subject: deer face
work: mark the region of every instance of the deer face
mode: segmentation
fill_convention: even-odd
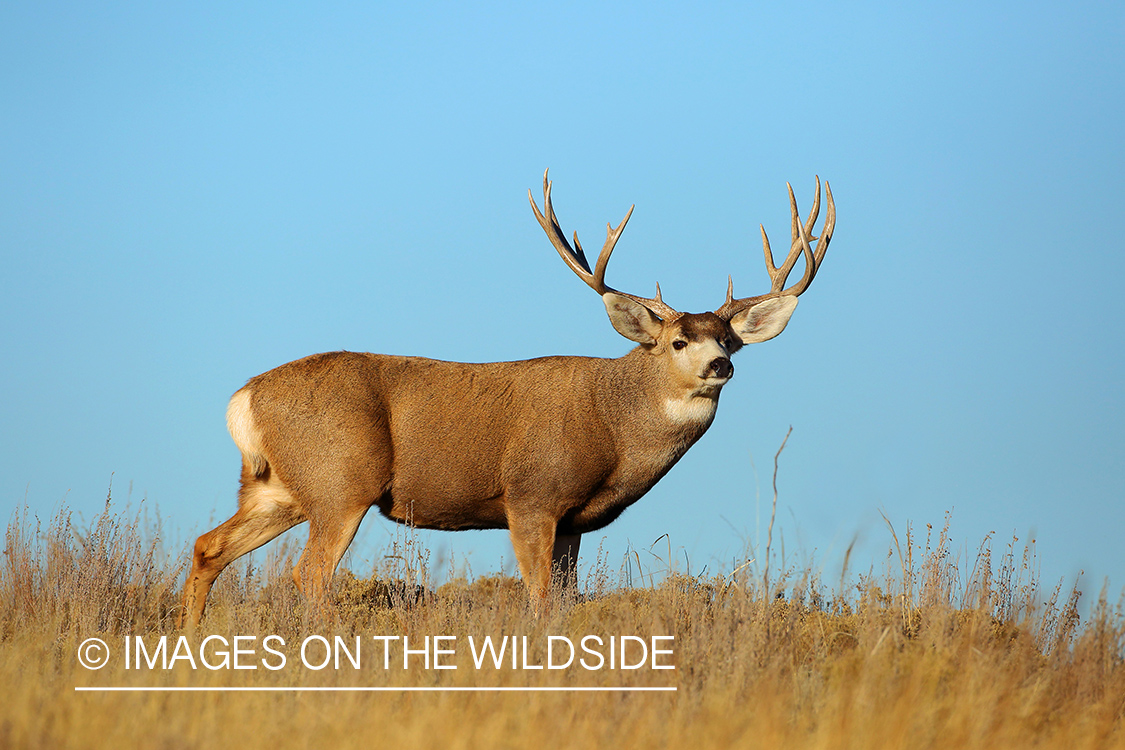
[[[782,331],[796,306],[796,297],[769,298],[735,315],[727,320],[713,312],[677,314],[664,320],[646,306],[631,297],[609,292],[602,296],[610,319],[616,330],[627,338],[641,344],[651,355],[665,357],[674,384],[696,396],[715,396],[735,373],[730,357],[744,345],[772,338]]]
[[[735,370],[729,357],[742,346],[741,341],[727,322],[708,312],[697,314],[686,314],[664,325],[659,346],[671,360],[674,371],[685,376],[685,380],[698,380],[697,387],[718,389],[732,378]]]

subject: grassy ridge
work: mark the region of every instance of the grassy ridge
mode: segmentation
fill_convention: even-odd
[[[117,515],[108,507],[87,529],[76,529],[65,511],[42,526],[24,514],[9,524],[0,576],[0,747],[371,747],[664,747],[1104,747],[1125,746],[1125,627],[1120,610],[1101,602],[1084,623],[1078,616],[1078,591],[1040,591],[1030,552],[1010,547],[994,561],[988,539],[971,564],[960,565],[950,553],[947,530],[894,541],[891,573],[843,581],[830,591],[809,574],[789,569],[768,582],[752,565],[709,580],[671,573],[647,587],[621,588],[601,557],[591,568],[581,601],[559,599],[538,619],[528,611],[521,583],[501,575],[430,586],[424,555],[406,534],[384,569],[367,579],[345,572],[336,577],[336,609],[329,620],[306,610],[289,578],[292,552],[281,547],[258,567],[232,566],[217,583],[203,628],[183,644],[197,657],[205,636],[257,636],[253,670],[209,669],[180,660],[170,669],[125,670],[120,651],[124,636],[143,636],[148,649],[166,634],[170,650],[180,634],[173,626],[185,554],[172,563],[138,518]],[[547,638],[673,635],[675,670],[545,669],[475,668],[469,637],[528,636],[530,665],[544,663]],[[75,686],[674,686],[677,692],[587,693],[77,693]],[[408,637],[413,648],[427,636],[457,636],[450,670],[401,667],[401,650],[393,650],[389,671],[373,635]],[[298,644],[311,634],[363,641],[362,667],[307,669],[298,662]],[[103,670],[87,671],[75,659],[80,643],[99,636],[118,653]],[[269,633],[284,638],[289,663],[277,671],[262,667],[260,639]],[[213,639],[208,658],[219,660]]]

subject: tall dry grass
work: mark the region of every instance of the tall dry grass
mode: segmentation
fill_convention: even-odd
[[[98,672],[78,666],[78,644],[97,636],[118,650],[125,635],[178,638],[174,623],[186,549],[167,549],[142,514],[115,513],[108,503],[105,512],[81,528],[65,510],[43,523],[24,512],[8,525],[0,574],[0,747],[548,747],[979,748],[1033,747],[1090,748],[1125,746],[1125,627],[1121,609],[1102,597],[1083,621],[1076,589],[1040,590],[1033,550],[1012,543],[994,553],[990,537],[968,558],[952,553],[948,528],[893,532],[887,570],[825,581],[811,571],[749,563],[727,574],[703,579],[661,568],[673,555],[637,572],[641,558],[630,558],[632,588],[600,553],[588,570],[581,599],[556,599],[540,618],[529,612],[521,583],[504,576],[434,583],[424,550],[405,532],[372,576],[338,575],[331,619],[306,610],[288,576],[294,550],[281,547],[254,565],[233,565],[217,583],[202,630],[188,640],[195,649],[207,635],[280,635],[291,660],[282,671],[191,668],[182,661],[171,669],[125,670],[120,653]],[[575,642],[587,635],[674,635],[674,670],[475,669],[465,638],[525,634],[534,648],[530,663],[541,663],[547,635],[568,636]],[[676,686],[675,693],[167,692],[75,692],[87,686],[272,687],[295,686]],[[384,668],[372,636],[458,636],[454,670]],[[294,645],[310,634],[364,639],[362,668],[310,670],[297,664]]]

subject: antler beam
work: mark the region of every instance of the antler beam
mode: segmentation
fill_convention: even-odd
[[[616,228],[607,223],[607,237],[592,272],[576,232],[574,232],[574,247],[567,241],[555,214],[551,199],[552,184],[548,178],[548,170],[545,170],[543,179],[544,211],[540,211],[529,188],[529,202],[540,225],[564,261],[578,277],[600,295],[611,292],[631,299],[647,308],[659,317],[667,321],[679,317],[680,313],[663,302],[658,282],[655,298],[644,298],[622,292],[607,285],[604,279],[607,265],[615,245],[630,217],[635,206],[631,206],[622,221]]]
[[[830,243],[835,223],[835,208],[830,186],[825,182],[827,214],[819,239],[811,234],[819,215],[821,196],[820,181],[817,175],[814,200],[808,219],[802,224],[792,187],[787,182],[791,211],[791,250],[780,267],[775,266],[774,257],[763,225],[761,229],[766,268],[771,280],[770,292],[763,295],[737,299],[733,298],[733,279],[728,280],[727,300],[714,313],[727,321],[741,311],[765,299],[783,296],[799,296],[808,288],[817,272]],[[805,269],[802,279],[788,288],[783,288],[798,258],[804,255]],[[817,242],[815,251],[810,247],[813,241]]]

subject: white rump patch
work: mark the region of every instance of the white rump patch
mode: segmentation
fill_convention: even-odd
[[[304,515],[300,510],[296,499],[288,489],[283,486],[274,474],[267,482],[258,481],[245,485],[239,496],[240,509],[248,513],[252,512],[261,513],[273,513],[279,509],[294,513],[304,519]]]
[[[676,424],[704,424],[709,425],[713,419],[717,409],[717,399],[689,396],[681,399],[668,398],[664,402],[664,411],[669,420]]]
[[[246,387],[236,392],[230,400],[227,411],[227,423],[229,432],[254,476],[260,476],[266,471],[267,461],[262,451],[261,434],[254,420],[251,404],[251,393]]]

